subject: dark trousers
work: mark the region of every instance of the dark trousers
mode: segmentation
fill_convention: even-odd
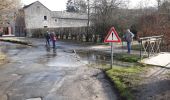
[[[50,39],[46,39],[46,45],[49,46],[50,46]]]
[[[55,40],[52,40],[53,46],[54,49],[55,47]]]
[[[127,42],[127,47],[129,55],[131,52],[131,42]]]

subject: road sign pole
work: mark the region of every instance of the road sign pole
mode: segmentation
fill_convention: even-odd
[[[111,42],[111,64],[110,65],[112,69],[113,67],[113,54],[114,56],[113,48],[114,44],[113,46],[113,42],[121,42],[121,40],[116,31],[114,27],[112,27],[105,38],[104,42],[107,43]]]
[[[111,44],[111,70],[113,66],[113,41]]]
[[[111,70],[113,66],[113,41],[111,44]],[[112,34],[112,41],[113,39],[113,32]]]

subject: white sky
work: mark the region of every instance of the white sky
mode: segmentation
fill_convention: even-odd
[[[53,11],[61,11],[66,9],[66,4],[67,0],[37,0],[39,1],[43,4],[48,8]],[[134,8],[141,6],[145,6],[149,4],[151,4],[148,6],[156,6],[156,0],[129,0],[130,2],[129,6],[131,7],[129,8],[133,8],[136,7]],[[22,0],[22,4],[25,5],[31,4],[33,2],[38,1],[36,0]],[[140,2],[141,1],[143,2]],[[147,1],[149,2],[146,2]]]

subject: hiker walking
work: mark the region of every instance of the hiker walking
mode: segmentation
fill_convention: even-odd
[[[46,44],[46,46],[50,46],[50,32],[47,31],[45,34]]]
[[[129,55],[131,52],[131,44],[133,40],[134,34],[129,30],[131,29],[127,29],[123,37],[127,43],[127,47]]]
[[[51,36],[51,40],[53,45],[53,48],[55,48],[55,44],[56,40],[55,32],[52,32],[50,36]]]

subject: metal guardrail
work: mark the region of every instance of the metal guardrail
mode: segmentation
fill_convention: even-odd
[[[163,35],[159,35],[159,36],[143,37],[139,39],[140,41],[140,56],[141,60],[144,56],[148,56],[146,57],[150,58],[148,57],[153,56],[161,52],[160,48],[161,46]],[[142,53],[143,50],[143,55]]]

